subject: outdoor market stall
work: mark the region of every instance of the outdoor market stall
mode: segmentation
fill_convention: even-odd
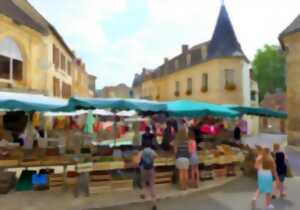
[[[107,146],[100,144],[95,144],[97,137],[93,134],[92,124],[94,123],[93,114],[120,116],[121,117],[129,117],[136,116],[137,112],[127,110],[134,110],[138,112],[165,113],[172,117],[182,118],[187,117],[191,118],[205,116],[211,116],[228,118],[232,118],[240,116],[241,112],[224,106],[213,104],[188,101],[178,101],[167,103],[162,103],[144,100],[128,99],[99,99],[71,98],[68,102],[48,97],[37,95],[0,95],[0,109],[5,109],[14,111],[19,110],[30,112],[34,111],[47,112],[45,116],[65,116],[86,115],[86,123],[84,127],[83,132],[79,130],[61,130],[64,135],[54,139],[49,138],[38,141],[37,147],[30,150],[21,149],[9,143],[1,148],[4,148],[0,162],[0,168],[19,168],[42,167],[46,168],[36,175],[34,171],[25,170],[22,174],[18,183],[26,183],[17,185],[17,189],[24,190],[32,189],[32,186],[22,187],[32,181],[34,189],[40,189],[41,186],[55,190],[68,186],[75,189],[79,182],[79,173],[89,174],[88,180],[90,193],[101,193],[109,190],[126,189],[132,189],[136,171],[139,160],[138,148],[130,145],[114,147],[118,144]],[[205,145],[199,153],[199,157],[201,161],[201,179],[203,180],[220,178],[235,175],[235,169],[244,158],[243,152],[238,148],[232,147],[220,144],[215,146]],[[173,152],[165,152],[158,150],[159,157],[156,160],[155,165],[158,171],[156,179],[157,184],[171,183],[173,179],[175,159]],[[63,174],[58,174],[54,171],[49,169],[53,166],[63,166],[65,171]],[[67,171],[67,166],[76,166],[76,170]],[[48,182],[44,181],[45,175],[49,175]],[[82,109],[95,111],[76,111]],[[110,109],[112,112],[105,110],[96,110],[99,109]],[[37,179],[33,181],[33,177]]]

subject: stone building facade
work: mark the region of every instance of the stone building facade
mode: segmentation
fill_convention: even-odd
[[[8,91],[37,92],[45,95],[66,98],[73,96],[90,96],[89,83],[89,74],[86,72],[84,63],[78,59],[55,28],[26,0],[0,0],[0,89]]]
[[[141,74],[136,74],[133,83],[133,88],[134,96],[138,98],[145,98],[155,100],[165,101],[170,100],[185,99],[205,101],[221,104],[226,104],[253,105],[258,106],[257,96],[258,92],[257,83],[250,78],[250,64],[239,43],[225,6],[222,4],[215,29],[211,40],[191,47],[183,44],[180,54],[171,59],[165,58],[163,64],[153,70],[144,68]]]
[[[289,144],[294,145],[300,145],[300,114],[299,110],[300,104],[300,60],[300,14],[279,36],[280,41],[283,49],[286,53],[287,59],[287,94],[288,106],[287,104],[288,110],[288,138]]]

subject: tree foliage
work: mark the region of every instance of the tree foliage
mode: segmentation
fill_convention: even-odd
[[[252,64],[253,71],[255,79],[258,83],[260,100],[262,100],[265,94],[269,92],[269,93],[273,93],[279,89],[286,91],[286,77],[285,68],[286,60],[284,54],[280,50],[278,46],[269,45],[265,45],[263,48],[258,50],[255,56],[255,58]]]

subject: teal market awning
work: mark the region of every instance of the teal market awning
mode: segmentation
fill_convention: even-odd
[[[275,110],[265,108],[257,107],[253,107],[234,105],[224,105],[224,106],[233,110],[238,111],[243,114],[250,115],[266,117],[281,118],[287,118],[288,116],[287,112],[283,112]]]
[[[101,109],[122,110],[133,110],[141,112],[157,112],[166,111],[166,106],[165,104],[153,101],[137,99],[114,99],[92,98],[84,98],[74,97],[70,99],[67,107],[63,108],[66,111],[70,111],[75,110],[79,108],[84,109]]]
[[[14,111],[16,110],[29,112],[34,111],[44,112],[49,111],[53,111],[67,105],[67,100],[54,98],[52,97],[47,97],[40,94],[19,93],[7,92],[0,92],[0,109],[3,109],[7,111]]]
[[[168,112],[170,116],[177,117],[197,117],[206,116],[225,117],[232,118],[237,117],[241,115],[239,112],[223,106],[221,105],[213,104],[209,103],[192,101],[184,100],[177,100],[179,101],[166,102],[167,108],[167,112]]]

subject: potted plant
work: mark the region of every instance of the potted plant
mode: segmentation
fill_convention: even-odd
[[[190,96],[191,94],[192,96],[192,90],[187,90],[186,93],[186,95]]]
[[[201,90],[202,93],[206,93],[208,91],[208,87],[207,86],[203,86],[201,89]]]
[[[175,91],[174,95],[177,97],[181,96],[180,95],[179,91]]]
[[[236,85],[233,83],[226,83],[225,85],[225,89],[229,91],[237,90],[236,89]]]

